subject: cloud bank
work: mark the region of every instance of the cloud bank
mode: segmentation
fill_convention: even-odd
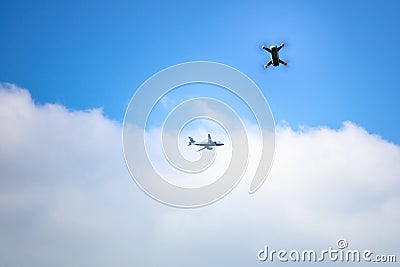
[[[276,249],[323,249],[336,246],[336,240],[341,237],[346,238],[351,249],[370,249],[379,254],[396,254],[400,245],[400,231],[398,225],[400,218],[400,148],[368,132],[354,123],[346,122],[337,130],[322,127],[295,129],[283,124],[277,128],[276,156],[271,172],[261,189],[251,196],[247,193],[253,166],[249,166],[249,173],[229,195],[213,205],[193,210],[171,208],[155,201],[143,193],[132,180],[124,164],[121,140],[121,125],[106,118],[100,109],[72,111],[59,104],[37,105],[27,91],[9,83],[0,86],[0,265],[9,266],[250,266],[269,264],[258,262],[256,253],[266,245]]]

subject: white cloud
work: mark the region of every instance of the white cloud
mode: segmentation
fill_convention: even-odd
[[[171,208],[154,201],[138,189],[128,174],[122,155],[121,126],[103,116],[101,110],[71,111],[60,105],[53,104],[39,105],[34,103],[28,91],[9,84],[0,84],[0,247],[0,265],[9,266],[210,266],[250,266],[258,264],[255,253],[265,245],[278,249],[314,249],[332,247],[340,236],[348,239],[350,249],[373,249],[376,253],[396,254],[400,245],[400,232],[398,225],[400,218],[400,148],[350,122],[344,123],[342,129],[314,128],[295,131],[286,125],[277,128],[277,151],[271,174],[261,189],[252,195],[248,195],[249,175],[226,197],[213,205],[193,210]]]
[[[163,96],[160,100],[160,102],[163,108],[165,109],[169,109],[170,107],[174,102],[174,100],[169,97],[167,95]]]

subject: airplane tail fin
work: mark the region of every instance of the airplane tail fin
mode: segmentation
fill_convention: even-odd
[[[189,137],[189,141],[188,146],[189,146],[195,143],[195,140],[191,137],[189,135],[188,139]]]

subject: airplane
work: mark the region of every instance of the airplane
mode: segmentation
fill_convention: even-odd
[[[279,53],[280,49],[286,44],[282,43],[278,47],[274,45],[268,48],[263,45],[262,48],[263,49],[267,51],[271,54],[271,60],[263,67],[266,69],[272,64],[274,67],[279,66],[279,64],[283,64],[285,66],[289,65],[287,64],[289,63],[285,62],[279,58]]]
[[[188,146],[193,145],[201,146],[204,147],[196,151],[198,152],[205,149],[210,150],[212,150],[214,146],[221,146],[225,144],[219,141],[213,141],[210,134],[208,134],[208,139],[200,142],[196,142],[193,138],[189,136],[189,141]]]

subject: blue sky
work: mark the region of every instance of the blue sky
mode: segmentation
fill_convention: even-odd
[[[116,2],[98,1],[40,1],[0,1],[0,32],[2,39],[0,46],[0,81],[14,83],[29,90],[37,103],[54,102],[62,104],[71,109],[86,109],[103,107],[105,115],[115,120],[122,121],[125,109],[132,94],[147,78],[166,67],[179,63],[196,60],[206,60],[219,62],[233,66],[243,72],[256,82],[267,98],[277,122],[284,120],[294,127],[301,125],[339,127],[343,121],[350,120],[392,142],[400,143],[398,107],[399,92],[398,88],[400,73],[397,65],[400,60],[399,43],[400,34],[398,12],[400,5],[397,1],[284,1],[249,1],[237,3],[230,1],[120,1]],[[288,45],[281,51],[281,57],[289,62],[289,67],[264,70],[262,66],[268,61],[268,55],[259,48],[263,45],[278,44],[283,41]]]

